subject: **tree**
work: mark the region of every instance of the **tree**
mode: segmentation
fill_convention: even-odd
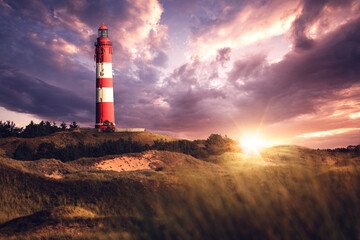
[[[59,128],[54,120],[51,126],[51,129],[53,133],[56,132],[60,130],[60,126]]]
[[[69,125],[70,129],[74,129],[79,128],[79,127],[76,122],[77,121],[73,121],[70,125],[70,127]]]
[[[222,146],[224,143],[225,142],[222,136],[218,134],[211,134],[206,141],[207,145],[213,145]]]
[[[16,127],[14,122],[7,121],[5,122],[0,121],[0,137],[3,138],[10,137],[14,137],[19,136],[23,129],[22,128],[18,128]]]
[[[207,151],[211,154],[215,154],[216,155],[221,154],[227,151],[232,151],[236,145],[236,141],[233,140],[225,136],[225,137],[220,136],[222,135],[216,134],[211,134],[208,138],[205,143]]]
[[[37,128],[33,121],[31,121],[30,124],[27,125],[24,130],[22,134],[22,137],[29,138],[35,137],[37,134]]]
[[[60,126],[62,130],[66,130],[67,126],[65,122],[62,122]]]

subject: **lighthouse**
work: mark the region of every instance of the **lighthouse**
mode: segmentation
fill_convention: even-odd
[[[114,107],[113,87],[112,72],[112,51],[113,53],[112,45],[108,36],[108,29],[103,22],[101,26],[98,30],[98,35],[97,42],[95,42],[95,53],[94,58],[96,62],[96,119],[95,128],[102,129],[115,128]]]

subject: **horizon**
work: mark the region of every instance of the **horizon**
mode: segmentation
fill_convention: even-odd
[[[318,149],[342,147],[360,144],[360,50],[360,1],[341,1],[315,2],[310,0],[288,1],[279,0],[267,1],[202,1],[158,0],[132,2],[109,0],[107,4],[76,1],[12,1],[2,0],[0,4],[0,15],[4,27],[0,34],[0,47],[5,56],[0,66],[0,121],[10,120],[20,127],[25,127],[32,120],[37,123],[43,120],[58,123],[75,121],[82,127],[95,127],[95,64],[93,57],[98,28],[104,23],[109,28],[109,36],[114,48],[113,56],[115,120],[117,128],[144,128],[148,131],[191,140],[205,138],[213,133],[229,137],[236,140],[255,139],[263,144],[296,145]]]
[[[344,146],[339,146],[331,148],[315,148],[307,147],[302,145],[285,143],[273,144],[264,144],[260,142],[256,142],[248,141],[242,142],[238,139],[234,139],[223,134],[217,133],[210,133],[207,137],[203,138],[177,138],[180,140],[194,141],[197,140],[205,140],[209,138],[213,134],[222,136],[224,138],[229,138],[236,141],[239,148],[248,152],[253,152],[256,154],[260,154],[266,149],[274,147],[283,147],[288,146],[303,147],[308,148],[314,150],[326,150],[347,149],[345,148],[360,146],[360,144],[355,144]],[[16,125],[16,123],[10,120],[4,121],[0,120],[0,122],[4,123],[8,121],[15,124],[15,127],[25,129],[25,127],[31,123],[38,124],[42,121],[45,123],[50,122],[51,124],[55,123],[57,127],[61,128],[60,124],[63,122],[58,123],[53,121],[54,122],[44,120],[36,121],[31,120],[29,123],[22,126]],[[83,130],[90,130],[99,131],[99,129],[92,127],[88,127],[78,126],[77,128],[71,129],[70,125],[75,121],[65,122],[66,126],[66,131],[71,131],[76,129]],[[153,133],[161,135],[164,135],[168,137],[177,137],[169,135],[165,133],[148,131],[145,128],[144,132]],[[42,138],[48,135],[41,135]],[[121,129],[120,127],[115,129]],[[20,137],[23,138],[25,137]]]

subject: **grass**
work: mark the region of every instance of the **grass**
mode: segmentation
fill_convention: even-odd
[[[205,162],[177,153],[164,153],[161,160],[169,165],[159,172],[149,170],[122,173],[106,172],[75,172],[60,180],[54,180],[29,172],[18,162],[9,159],[0,163],[0,223],[48,209],[52,212],[51,219],[67,219],[69,225],[74,221],[91,223],[95,232],[90,229],[77,235],[66,232],[43,232],[43,239],[360,239],[360,171],[358,158],[344,153],[332,153],[291,146],[283,146],[266,150],[260,157],[251,155],[246,158],[243,153],[227,153],[211,157]],[[16,235],[25,239],[37,238],[41,235]],[[70,164],[74,169],[78,163],[88,163],[88,158]],[[61,209],[60,214],[55,209]]]
[[[46,136],[31,138],[0,138],[0,148],[6,152],[9,155],[13,154],[17,146],[24,142],[25,142],[33,149],[37,148],[40,144],[44,142],[49,143],[54,143],[57,148],[63,148],[70,144],[75,145],[82,141],[85,144],[95,145],[111,140],[115,141],[121,139],[127,140],[131,138],[133,142],[140,142],[145,145],[146,144],[152,145],[154,142],[154,140],[158,140],[162,139],[165,141],[174,141],[179,139],[164,135],[161,135],[149,132],[114,132],[116,133],[97,132],[96,130],[92,130],[86,129],[87,130],[66,131],[53,133],[53,134]]]
[[[360,211],[359,190],[359,169],[355,167],[343,168],[325,173],[319,174],[314,169],[300,166],[274,166],[258,165],[256,166],[249,166],[239,171],[232,172],[226,176],[210,175],[202,180],[187,178],[183,184],[185,187],[180,191],[161,199],[155,215],[148,214],[143,216],[143,225],[139,226],[140,239],[358,239],[360,227],[359,216]]]
[[[109,174],[82,173],[75,177],[69,177],[69,180],[55,180],[10,168],[0,167],[0,180],[1,186],[0,207],[0,220],[2,223],[16,217],[27,215],[48,208],[62,206],[76,206],[83,207],[101,215],[128,215],[134,212],[134,203],[136,199],[146,201],[151,198],[151,193],[161,186],[158,184],[153,184],[150,177],[138,175],[130,178],[126,177],[116,177]]]

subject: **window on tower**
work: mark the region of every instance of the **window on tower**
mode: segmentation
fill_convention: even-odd
[[[108,29],[99,29],[98,32],[98,37],[103,37],[107,38],[108,36]]]

